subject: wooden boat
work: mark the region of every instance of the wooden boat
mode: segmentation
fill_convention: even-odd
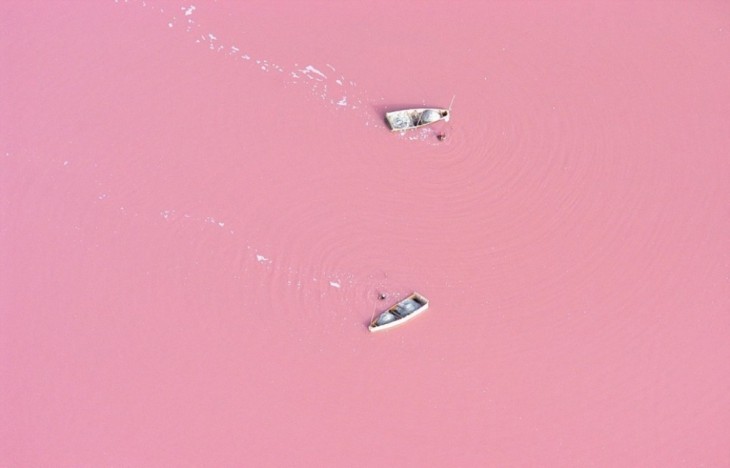
[[[372,332],[384,330],[400,325],[415,317],[428,309],[429,301],[424,297],[416,292],[409,296],[374,318],[368,328]]]
[[[428,108],[417,108],[415,109],[410,109],[390,112],[386,113],[386,119],[392,131],[401,131],[418,128],[427,125],[443,120],[448,122],[450,115],[450,109]]]

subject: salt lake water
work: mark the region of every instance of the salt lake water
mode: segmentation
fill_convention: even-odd
[[[8,1],[0,15],[0,346],[1,466],[720,466],[730,465],[730,216],[730,87],[730,5],[720,2],[262,2],[107,1]],[[372,335],[366,328],[372,317],[415,290],[430,299],[430,309],[403,327]],[[451,120],[406,133],[390,133],[382,117],[391,109],[451,106]]]

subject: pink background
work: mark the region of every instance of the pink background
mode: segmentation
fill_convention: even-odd
[[[100,2],[4,1],[0,21],[0,466],[395,466],[729,466],[730,457],[730,5],[726,2],[235,2],[121,1]],[[414,289],[431,299],[431,310],[404,327],[374,336],[365,327],[373,315]],[[452,120],[401,136],[385,129],[383,113],[401,106],[448,106],[455,95]]]

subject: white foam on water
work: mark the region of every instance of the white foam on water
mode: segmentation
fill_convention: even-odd
[[[216,53],[222,52],[234,59],[256,64],[256,68],[262,73],[268,73],[273,70],[278,71],[286,83],[304,88],[321,100],[326,102],[338,109],[357,109],[363,106],[363,93],[353,91],[357,86],[356,82],[340,74],[331,78],[321,70],[325,68],[333,72],[337,69],[331,62],[320,66],[310,63],[303,67],[297,63],[286,67],[254,55],[238,42],[234,45],[229,43],[213,31],[205,31],[205,25],[193,19],[200,8],[214,8],[214,5],[199,6],[192,4],[183,4],[178,11],[183,11],[185,22],[185,32],[192,35],[194,43],[206,45],[209,50]],[[165,23],[168,28],[173,28],[177,23],[177,17],[169,13],[165,13],[165,9],[157,6],[153,2],[145,1],[130,2],[167,16]],[[367,114],[366,123],[376,124],[375,118]],[[339,87],[336,94],[331,91],[335,85]],[[331,82],[332,86],[326,87]]]
[[[310,72],[320,76],[326,79],[327,77],[325,74],[311,65],[308,65],[302,70],[305,74]]]

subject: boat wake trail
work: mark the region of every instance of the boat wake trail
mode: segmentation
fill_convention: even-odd
[[[246,48],[242,43],[223,36],[207,27],[204,21],[198,19],[209,5],[200,6],[184,2],[159,2],[144,0],[125,1],[121,0],[113,0],[120,5],[134,5],[159,14],[167,28],[174,30],[183,30],[195,44],[206,48],[215,53],[223,55],[265,73],[271,74],[286,84],[301,87],[318,99],[338,109],[358,110],[364,107],[365,97],[357,88],[356,82],[341,73],[331,64],[296,63],[286,66],[260,56]]]

